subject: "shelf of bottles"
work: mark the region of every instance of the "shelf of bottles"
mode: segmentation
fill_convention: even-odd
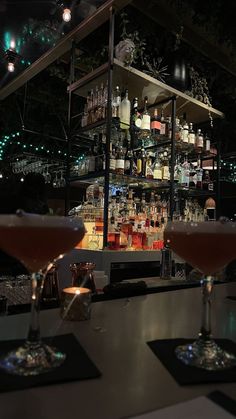
[[[84,248],[95,250],[103,248],[104,214],[104,195],[105,175],[109,174],[109,196],[107,248],[113,250],[160,250],[163,246],[163,232],[170,213],[170,192],[172,184],[174,192],[174,210],[172,214],[174,219],[197,221],[215,217],[215,203],[214,198],[215,180],[203,161],[210,162],[212,168],[216,170],[216,150],[208,133],[203,133],[197,124],[189,119],[188,114],[193,115],[193,108],[198,111],[196,120],[201,121],[206,114],[206,107],[198,105],[196,100],[189,104],[183,94],[178,95],[179,113],[176,113],[174,138],[172,134],[171,106],[173,98],[169,95],[178,92],[136,70],[133,71],[128,83],[121,76],[127,76],[127,70],[119,64],[121,73],[115,73],[114,81],[121,80],[123,84],[116,84],[112,92],[111,111],[112,116],[110,142],[109,167],[106,167],[108,85],[101,73],[97,78],[92,75],[74,85],[71,90],[84,97],[84,112],[80,115],[81,125],[78,134],[87,135],[92,145],[80,163],[72,164],[70,182],[72,186],[83,185],[87,187],[86,200],[80,207],[71,209],[71,214],[83,215],[88,233],[80,245]],[[173,138],[175,151],[174,178],[171,184],[171,161],[172,139]],[[131,92],[135,92],[135,84],[143,78],[146,84],[138,83],[137,94],[131,101],[130,90],[123,88],[131,85]],[[142,97],[142,91],[151,92],[152,100],[147,96]],[[160,94],[160,85],[164,85],[165,95]],[[212,109],[216,116],[223,116],[219,111]],[[155,100],[153,100],[153,88],[157,89],[155,95]],[[189,114],[183,112],[184,107],[189,110]]]

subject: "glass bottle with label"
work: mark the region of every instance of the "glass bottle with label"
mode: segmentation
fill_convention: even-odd
[[[211,146],[210,139],[207,134],[204,139],[204,151],[206,154],[210,154],[210,150]]]
[[[169,163],[168,155],[167,151],[164,151],[163,153],[162,170],[162,180],[164,181],[168,181],[170,180]]]
[[[189,187],[190,172],[189,163],[187,159],[187,155],[186,154],[184,161],[182,165],[181,182],[181,186],[187,188]]]
[[[121,95],[120,92],[119,85],[118,87],[117,85],[113,93],[112,104],[112,117],[115,118],[119,118],[120,114]]]
[[[140,133],[142,137],[146,137],[150,135],[151,121],[151,119],[150,114],[147,108],[148,100],[147,95],[144,99],[144,110],[142,115],[141,126],[141,133]]]
[[[164,113],[164,111],[162,107],[161,114],[161,119],[160,134],[162,136],[166,136],[167,132],[167,124],[165,120]]]
[[[195,147],[196,135],[194,130],[193,129],[193,123],[190,123],[189,125],[188,140],[188,141],[190,148],[194,148]]]
[[[151,156],[150,154],[147,155],[146,170],[146,178],[149,179],[153,179],[152,161]]]
[[[202,153],[204,145],[204,140],[203,135],[200,128],[199,130],[198,128],[197,132],[195,146],[196,150],[198,153]]]
[[[114,150],[113,145],[114,144],[110,143],[110,171],[115,172],[116,170],[116,161],[115,148]]]
[[[182,169],[180,161],[180,157],[181,156],[177,155],[176,162],[174,170],[174,182],[179,183],[181,182],[181,177]]]
[[[129,99],[128,96],[128,90],[126,89],[124,98],[123,99],[121,102],[120,107],[120,128],[123,129],[129,129],[130,125],[131,108],[131,104]]]
[[[199,157],[198,160],[196,170],[196,188],[198,189],[202,189],[203,170],[201,166],[201,162]]]
[[[189,127],[186,121],[187,120],[185,120],[182,127],[182,139],[183,147],[185,150],[188,149],[189,137]]]
[[[141,153],[141,157],[142,165],[141,176],[145,178],[146,176],[146,171],[147,159],[147,155],[143,145],[142,144]]]
[[[151,134],[155,139],[160,136],[161,128],[161,124],[160,117],[158,115],[158,111],[156,108],[154,111],[154,114],[151,120]]]
[[[124,174],[125,157],[124,154],[123,148],[121,144],[119,144],[119,145],[116,152],[116,166],[115,170],[116,174]]]
[[[131,148],[131,141],[129,131],[127,131],[127,145],[125,157],[125,163],[124,170],[125,174],[130,175],[132,175],[133,169],[133,163],[134,159],[133,152]]]

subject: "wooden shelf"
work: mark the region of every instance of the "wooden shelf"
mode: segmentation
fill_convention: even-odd
[[[121,86],[122,88],[128,88],[130,98],[137,97],[141,101],[146,95],[150,105],[164,100],[168,101],[163,106],[166,115],[171,114],[171,97],[176,96],[177,100],[177,115],[181,115],[186,112],[188,122],[198,123],[203,122],[208,120],[210,111],[213,118],[223,118],[224,114],[220,111],[205,104],[166,84],[132,67],[128,67],[118,60],[114,58],[113,84]],[[105,83],[107,76],[108,64],[104,64],[95,70],[68,87],[68,90],[86,98],[89,90],[94,89],[98,84]]]

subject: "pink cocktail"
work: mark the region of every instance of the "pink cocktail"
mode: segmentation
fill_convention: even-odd
[[[192,266],[199,269],[204,275],[203,284],[203,309],[201,330],[199,334],[199,338],[192,344],[182,345],[176,348],[176,354],[179,359],[186,364],[209,370],[221,370],[232,367],[236,365],[236,356],[224,350],[218,346],[211,336],[210,301],[213,284],[213,275],[223,269],[229,263],[236,258],[236,223],[230,222],[211,221],[209,222],[200,222],[196,223],[192,222],[172,222],[168,223],[164,233],[164,238],[173,251]]]
[[[51,266],[51,262],[53,262],[75,247],[80,242],[84,235],[85,229],[81,218],[58,217],[27,214],[19,210],[16,215],[0,215],[0,247],[3,251],[19,260],[27,269],[32,275],[31,321],[27,339],[24,345],[10,352],[4,357],[0,359],[0,367],[10,373],[20,375],[36,375],[45,372],[60,365],[65,359],[65,354],[45,344],[41,341],[39,323],[40,295],[43,285],[44,278]]]

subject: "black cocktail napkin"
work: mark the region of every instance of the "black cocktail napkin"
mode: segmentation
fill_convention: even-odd
[[[151,341],[147,343],[151,349],[164,365],[169,372],[180,385],[199,384],[217,382],[236,382],[236,367],[222,371],[208,371],[195,367],[186,365],[176,358],[175,351],[176,346],[194,342],[195,340],[178,338],[180,339],[171,339]],[[216,342],[224,349],[231,353],[236,354],[236,344],[230,340],[224,339],[215,339]]]
[[[27,377],[8,374],[0,369],[0,392],[5,392],[25,389],[31,387],[55,384],[64,382],[96,378],[101,376],[100,372],[88,356],[73,334],[65,334],[67,335],[62,335],[51,338],[44,338],[43,341],[66,353],[66,359],[60,367],[53,369],[49,372],[34,376]],[[8,341],[0,341],[0,356],[21,345],[25,341],[21,340],[12,340]]]

